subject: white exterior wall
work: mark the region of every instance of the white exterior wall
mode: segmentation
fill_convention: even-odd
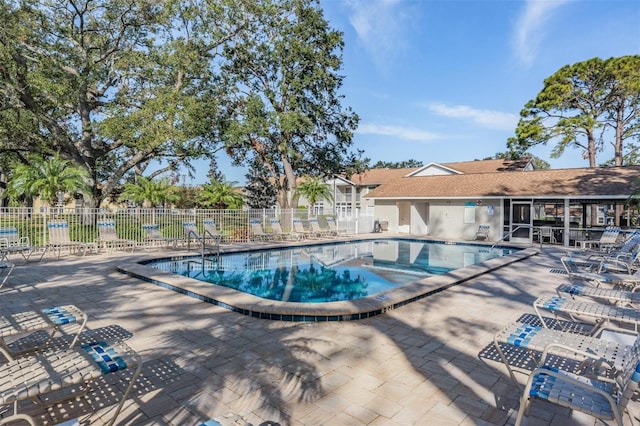
[[[454,200],[450,201],[442,200],[435,200],[430,201],[429,218],[429,235],[435,237],[440,238],[466,240],[474,240],[479,225],[490,225],[490,230],[489,239],[494,241],[500,238],[502,226],[501,221],[501,212],[502,204],[500,199],[493,200],[482,200],[482,204],[477,205],[475,200]],[[474,223],[465,223],[465,214],[468,214],[466,204],[471,203],[476,204],[474,208]],[[492,210],[493,214],[488,213]]]
[[[394,233],[398,233],[398,225],[399,215],[398,208],[395,202],[387,201],[379,201],[375,203],[374,218],[375,220],[386,221],[388,222],[388,231]]]
[[[477,200],[407,200],[402,202],[377,200],[375,206],[374,220],[387,221],[389,225],[388,230],[393,233],[409,233],[413,235],[423,235],[427,233],[430,237],[457,240],[474,240],[478,229],[479,225],[490,225],[489,241],[497,241],[502,236],[502,202],[499,198],[490,200],[482,200],[480,205]],[[400,205],[404,207],[410,215],[411,224],[404,224],[400,230]],[[473,223],[465,223],[465,213],[469,214],[467,203],[473,203]]]

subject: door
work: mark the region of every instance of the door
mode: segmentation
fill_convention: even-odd
[[[511,234],[509,241],[517,243],[532,243],[532,227],[533,223],[532,206],[532,201],[513,201],[511,204]]]

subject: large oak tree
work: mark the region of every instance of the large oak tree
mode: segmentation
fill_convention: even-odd
[[[284,208],[291,207],[298,176],[326,177],[347,171],[357,163],[359,153],[350,152],[353,134],[359,119],[351,109],[342,107],[342,96],[339,92],[344,77],[340,74],[342,62],[343,34],[329,27],[317,0],[289,0],[279,1],[261,0],[256,2],[256,10],[260,15],[248,20],[253,26],[251,31],[242,32],[238,42],[226,46],[221,75],[228,91],[225,100],[225,114],[219,117],[221,136],[228,152],[237,164],[260,163],[267,169],[270,180],[278,188],[278,204]]]
[[[245,27],[241,13],[242,1],[102,0],[22,0],[3,2],[0,11],[3,24],[0,30],[0,154],[15,161],[28,162],[28,154],[35,152],[45,156],[57,153],[87,171],[92,181],[92,189],[86,200],[96,206],[109,195],[128,173],[142,174],[153,160],[163,166],[155,174],[187,165],[191,159],[211,155],[217,147],[210,128],[204,126],[202,117],[218,107],[214,79],[217,75],[217,58],[223,46]]]

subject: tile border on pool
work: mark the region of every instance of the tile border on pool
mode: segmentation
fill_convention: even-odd
[[[380,293],[356,300],[318,303],[285,302],[265,299],[235,290],[153,268],[144,264],[154,260],[182,260],[186,258],[195,257],[193,253],[170,256],[161,256],[119,265],[118,270],[133,277],[235,312],[257,318],[286,321],[308,322],[357,320],[376,316],[437,293],[481,275],[536,255],[539,251],[533,248],[525,248],[514,253],[462,268],[440,275],[433,276]],[[256,248],[238,248],[226,247],[222,254],[256,251]],[[285,248],[292,247],[284,245],[275,245],[267,247],[261,247],[257,250]],[[406,240],[421,241],[432,241],[412,238]],[[339,243],[339,241],[329,241],[329,243]]]

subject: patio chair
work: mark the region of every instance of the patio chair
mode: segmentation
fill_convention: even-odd
[[[555,295],[543,295],[534,301],[533,306],[539,318],[543,320],[541,310],[549,311],[556,316],[567,316],[573,321],[581,321],[583,318],[588,319],[595,323],[594,332],[605,326],[611,327],[615,327],[619,324],[633,327],[636,334],[640,325],[640,310],[626,307],[582,301],[573,300],[570,298],[562,297]]]
[[[120,238],[117,234],[116,224],[114,220],[99,220],[97,223],[99,234],[99,238],[98,243],[103,245],[106,248],[116,249],[117,248],[130,249],[133,253],[138,243],[134,240]]]
[[[266,241],[273,238],[273,235],[265,232],[259,219],[250,219],[249,223],[250,225],[250,240],[257,240]]]
[[[97,254],[98,244],[94,242],[86,242],[73,241],[70,239],[69,224],[65,221],[50,221],[47,225],[49,236],[48,246],[54,253],[58,251],[58,259],[61,255],[61,251],[65,248],[79,252],[81,251],[83,256],[90,250],[93,250]]]
[[[342,235],[347,236],[347,230],[338,228],[335,218],[331,217],[326,217],[328,227],[330,231],[333,235],[338,236]]]
[[[554,232],[553,228],[552,228],[548,226],[541,226],[540,229],[539,233],[540,243],[544,243],[547,238],[550,244],[555,244],[556,242],[555,232]]]
[[[532,324],[517,321],[507,325],[494,336],[494,345],[507,369],[510,376],[514,383],[518,383],[511,364],[521,365],[526,364],[523,359],[515,359],[506,355],[510,353],[508,345],[518,348],[526,349],[527,356],[538,366],[542,365],[542,360],[546,358],[548,353],[558,357],[578,361],[578,365],[584,361],[586,352],[606,360],[614,368],[620,368],[627,358],[632,355],[633,351],[640,349],[640,340],[635,336],[627,334],[623,338],[624,343],[605,337],[598,337],[554,329]],[[566,362],[561,360],[557,362]]]
[[[479,225],[478,229],[474,238],[476,240],[488,240],[489,236],[490,229],[490,225]]]
[[[156,224],[143,224],[142,227],[145,232],[147,236],[146,240],[152,244],[157,243],[164,245],[171,243],[173,248],[176,248],[177,242],[182,240],[179,238],[174,238],[164,237],[161,232],[159,226]]]
[[[195,242],[198,244],[202,245],[204,241],[203,237],[198,230],[195,222],[183,222],[183,228],[185,237],[184,237],[189,249],[191,242]]]
[[[282,241],[283,241],[288,238],[295,238],[299,236],[296,234],[285,234],[282,229],[279,219],[276,219],[272,218],[271,220],[270,218],[271,233],[274,239],[278,238]]]
[[[558,296],[565,297],[569,296],[574,299],[576,297],[585,297],[597,300],[603,302],[623,306],[627,306],[637,308],[640,304],[640,292],[635,292],[616,289],[607,289],[599,287],[595,287],[590,285],[576,284],[561,284],[556,289]]]
[[[611,226],[607,226],[598,240],[579,240],[575,241],[575,246],[582,249],[593,250],[595,247],[599,251],[609,251],[613,249],[616,245],[618,237],[621,231],[621,227]]]
[[[32,246],[29,237],[20,237],[17,229],[14,225],[9,227],[4,227],[0,228],[0,261],[7,260],[10,254],[17,253],[23,257],[25,261],[28,261],[32,254],[37,252],[41,255],[38,260],[41,260],[46,252],[46,247],[36,247]]]
[[[317,218],[312,218],[314,219],[309,219],[309,224],[314,235],[319,238],[324,238],[330,236],[331,231],[327,228],[328,229],[322,229]]]
[[[640,379],[640,351],[635,350],[623,362],[613,380],[600,379],[588,376],[572,373],[558,367],[547,365],[547,358],[542,359],[542,365],[534,370],[530,375],[521,398],[515,425],[519,426],[528,411],[533,399],[541,399],[560,406],[585,413],[602,420],[614,420],[618,426],[623,426],[623,417],[628,403],[638,388],[638,383]],[[583,354],[597,362],[607,362],[597,355],[587,352]]]
[[[224,235],[218,232],[216,222],[214,219],[204,219],[203,222],[204,229],[203,236],[206,239],[212,239],[216,243],[224,241]]]
[[[26,335],[40,331],[46,331],[51,332],[47,341],[48,343],[63,325],[78,323],[79,327],[70,343],[69,347],[74,346],[77,341],[80,334],[85,327],[88,318],[84,312],[73,305],[66,305],[57,307],[47,308],[37,311],[30,311],[22,312],[0,317],[0,352],[9,360],[13,360],[15,355],[28,350],[34,349],[33,345],[27,349],[21,348],[15,352],[11,347],[18,346],[15,341],[11,344],[7,343],[8,338],[15,339],[21,335]]]
[[[2,288],[8,279],[12,272],[14,268],[14,264],[10,262],[5,261],[1,261],[0,264],[0,288]]]
[[[84,396],[90,389],[92,382],[97,378],[120,371],[133,369],[125,389],[114,413],[106,424],[113,426],[140,373],[142,364],[139,355],[122,342],[114,343],[98,341],[62,350],[53,350],[13,360],[0,366],[0,405],[13,405],[13,414],[0,419],[0,424],[5,424],[22,419],[33,426],[37,424],[30,415],[18,412],[18,402],[29,398],[38,405],[49,406],[65,400]],[[109,389],[109,393],[114,392],[115,386]]]
[[[294,231],[303,237],[302,238],[302,239],[306,238],[312,235],[313,235],[313,231],[306,230],[303,223],[301,219],[294,219],[293,222]]]
[[[632,274],[626,273],[600,272],[594,269],[594,264],[599,269],[600,263],[595,264],[591,261],[565,256],[561,258],[561,262],[564,267],[565,271],[571,280],[587,281],[593,283],[598,286],[602,284],[607,284],[612,286],[621,287],[630,290],[634,290],[640,286],[640,271],[637,271]]]

